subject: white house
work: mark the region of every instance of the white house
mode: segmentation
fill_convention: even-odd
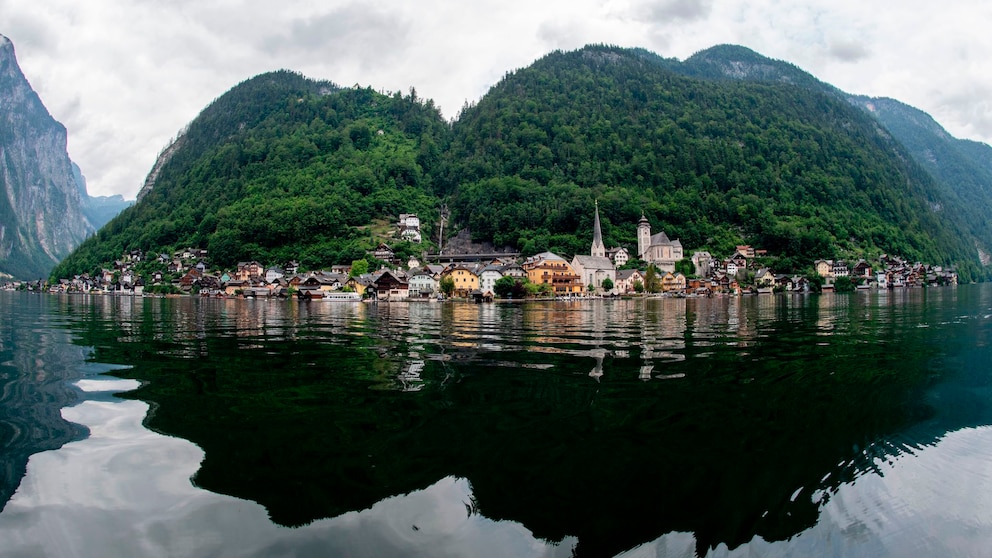
[[[273,283],[279,279],[284,277],[284,272],[282,269],[275,267],[269,267],[266,271],[264,276],[266,283]]]
[[[431,269],[425,267],[412,271],[408,279],[409,297],[426,296],[439,292],[439,283],[438,274],[434,273]]]
[[[422,237],[420,229],[420,222],[419,217],[415,214],[400,214],[398,226],[401,238],[414,242],[420,243],[422,241]]]
[[[482,269],[482,270],[479,274],[480,289],[483,294],[489,293],[494,295],[495,291],[495,282],[502,278],[503,274],[501,270],[501,266],[489,265]]]
[[[630,257],[629,253],[622,247],[616,247],[608,250],[607,249],[606,256],[611,259],[617,268],[621,267],[629,261]]]

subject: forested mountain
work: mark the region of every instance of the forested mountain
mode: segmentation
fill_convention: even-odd
[[[753,58],[743,63],[718,63],[717,55],[688,59],[685,68],[644,51],[595,46],[568,53],[554,53],[521,70],[509,74],[476,105],[465,109],[455,124],[448,179],[456,182],[454,208],[476,235],[530,251],[547,248],[569,252],[585,251],[588,240],[568,233],[590,230],[592,200],[599,198],[607,243],[634,244],[635,225],[641,213],[685,246],[725,253],[744,240],[783,256],[782,268],[805,266],[815,258],[886,251],[934,262],[961,262],[967,273],[978,273],[975,247],[964,241],[958,215],[949,213],[932,178],[871,118],[837,96],[804,82],[816,82],[797,71],[789,73]],[[764,75],[764,80],[698,78],[722,73],[713,67],[731,68],[736,76]],[[724,51],[751,52],[729,47]]]
[[[909,150],[915,160],[931,174],[942,188],[942,195],[953,203],[963,216],[963,223],[970,234],[981,241],[976,244],[981,251],[984,263],[988,264],[991,258],[988,241],[992,236],[992,220],[988,219],[989,210],[992,206],[992,147],[983,143],[954,138],[926,113],[893,99],[851,96],[850,101],[866,110],[880,121],[891,134]]]
[[[227,265],[248,258],[274,264],[296,259],[309,268],[360,258],[372,242],[370,222],[416,211],[430,232],[442,203],[450,205],[455,226],[468,226],[475,238],[530,254],[549,249],[568,255],[589,250],[593,201],[599,201],[606,244],[634,247],[636,224],[641,215],[687,247],[725,255],[743,241],[769,250],[781,271],[804,268],[814,259],[892,253],[932,263],[956,264],[963,280],[986,277],[975,246],[989,252],[992,238],[966,224],[967,212],[872,116],[849,103],[838,91],[790,65],[767,59],[742,47],[715,47],[680,63],[640,49],[592,46],[572,52],[556,52],[506,76],[475,105],[466,106],[450,126],[429,101],[399,94],[385,95],[369,89],[341,88],[284,71],[249,79],[215,101],[164,151],[136,203],[88,241],[55,272],[61,276],[93,270],[130,249],[155,250],[188,246],[208,247],[214,264]]]
[[[24,279],[35,279],[48,275],[57,262],[66,255],[93,230],[81,210],[81,200],[72,172],[72,165],[66,149],[67,137],[65,128],[51,116],[19,68],[12,43],[0,34],[0,276],[6,275]]]
[[[55,274],[88,273],[130,249],[154,250],[190,246],[208,248],[213,264],[228,266],[245,259],[281,264],[295,259],[310,267],[361,258],[370,246],[368,226],[376,218],[393,218],[401,212],[417,212],[429,228],[438,209],[431,175],[447,140],[448,127],[431,101],[421,102],[414,94],[388,96],[363,88],[341,89],[331,83],[310,80],[290,71],[263,74],[240,84],[208,106],[162,154],[136,205],[124,211],[62,263]]]
[[[942,205],[947,205],[946,214],[956,216],[985,266],[991,262],[992,222],[985,217],[992,204],[992,147],[982,143],[954,138],[927,113],[893,99],[868,97],[848,94],[816,79],[791,64],[767,58],[744,47],[720,45],[695,54],[683,64],[668,66],[682,73],[704,78],[786,83],[838,96],[863,109],[879,122],[890,135],[906,149],[914,161],[925,169],[935,181]]]

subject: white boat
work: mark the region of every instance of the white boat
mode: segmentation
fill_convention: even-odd
[[[334,291],[330,292],[324,292],[323,297],[319,300],[328,301],[358,302],[362,300],[362,296],[355,292],[337,292]]]

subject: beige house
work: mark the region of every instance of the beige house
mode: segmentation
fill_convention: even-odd
[[[639,282],[643,287],[645,282],[643,274],[639,270],[631,269],[626,270],[619,270],[616,272],[615,291],[621,293],[628,293],[635,292],[635,284]]]
[[[816,273],[822,277],[833,277],[833,260],[816,260],[814,263]]]
[[[580,279],[568,262],[558,255],[551,252],[545,252],[526,259],[522,265],[530,282],[537,284],[550,284],[554,294],[564,294],[581,293],[584,289]]]
[[[687,282],[685,276],[681,273],[676,273],[666,272],[664,276],[661,279],[662,292],[682,292],[685,290]]]

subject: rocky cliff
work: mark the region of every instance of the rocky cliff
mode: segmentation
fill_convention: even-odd
[[[17,65],[13,44],[0,34],[0,274],[27,279],[45,277],[58,261],[72,251],[94,229],[82,213],[80,195],[66,148],[67,138],[66,129],[50,115]]]

